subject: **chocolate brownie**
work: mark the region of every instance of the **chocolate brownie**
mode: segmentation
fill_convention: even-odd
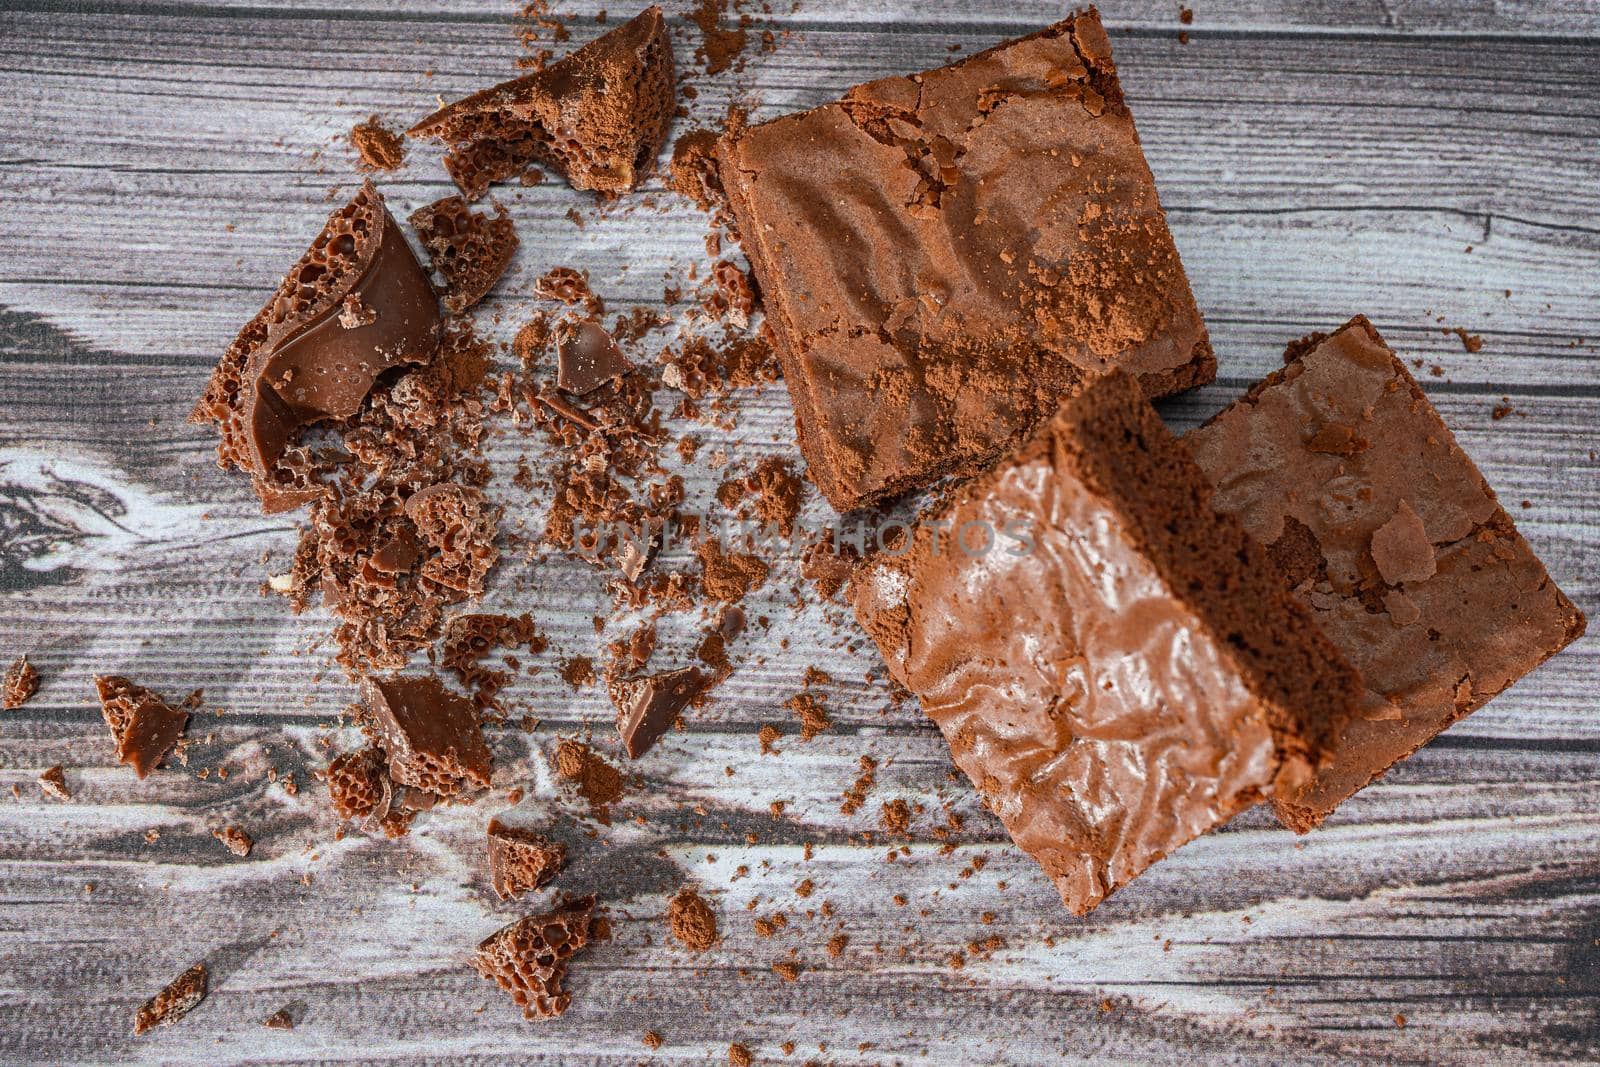
[[[673,57],[661,10],[653,5],[625,24],[578,49],[542,70],[473,94],[430,115],[408,131],[411,137],[433,137],[450,145],[444,159],[446,169],[468,200],[480,198],[493,182],[528,176],[540,165],[560,171],[574,188],[615,194],[633,189],[652,169],[665,139],[675,106]]]
[[[900,545],[891,544],[862,567],[851,588],[857,614],[882,651],[895,680],[913,692],[948,740],[955,758],[1018,845],[1039,860],[1071,910],[1082,915],[1164,855],[1268,796],[1297,787],[1309,778],[1359,697],[1359,680],[1288,589],[1268,556],[1235,519],[1212,511],[1206,478],[1162,423],[1134,378],[1116,370],[1080,386],[1036,435],[996,468],[959,488]]]
[[[1289,347],[1286,365],[1184,440],[1216,488],[1215,507],[1238,518],[1271,551],[1327,635],[1362,673],[1365,701],[1338,737],[1333,761],[1303,788],[1273,798],[1282,822],[1302,834],[1320,823],[1337,805],[1575,639],[1585,630],[1585,617],[1558,589],[1408,371],[1365,318],[1358,317],[1330,336],[1315,335]]]
[[[976,471],[1017,445],[1083,376],[1116,366],[1135,374],[1152,397],[1211,381],[1216,363],[1157,196],[1098,15],[1091,10],[936,71],[857,85],[835,103],[727,133],[717,147],[720,173],[773,325],[810,473],[833,506],[846,511],[950,475]]]
[[[306,458],[293,445],[303,425],[355,415],[381,373],[400,364],[431,362],[441,347],[441,314],[433,287],[377,190],[368,182],[348,204],[333,213],[305,255],[289,272],[265,307],[247,324],[219,361],[191,418],[219,424],[218,466],[246,470],[268,513],[291,509],[319,496],[320,490],[308,481]]]

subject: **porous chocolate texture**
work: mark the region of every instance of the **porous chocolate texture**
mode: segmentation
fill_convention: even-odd
[[[1359,711],[1338,733],[1332,761],[1301,789],[1278,795],[1272,802],[1282,822],[1300,833],[1317,826],[1341,803],[1452,724],[1475,710],[1584,633],[1586,619],[1553,581],[1414,379],[1368,320],[1359,316],[1331,335],[1314,335],[1290,346],[1285,365],[1184,440],[1216,488],[1215,507],[1237,518],[1273,555],[1325,634],[1361,672],[1366,694]]]
[[[1019,846],[1039,860],[1069,908],[1080,915],[1173,850],[1264,798],[1306,782],[1359,697],[1359,680],[1290,592],[1264,549],[1233,519],[1210,508],[1210,486],[1182,446],[1172,438],[1131,375],[1114,372],[1083,385],[1018,453],[958,490],[909,539],[866,562],[851,588],[857,614],[882,651],[895,680],[913,692],[948,740],[955,759]]]
[[[392,676],[366,679],[363,684],[368,722],[387,758],[389,774],[396,783],[445,797],[489,787],[492,767],[491,755],[483,740],[478,715],[472,701],[447,690],[436,676]]]
[[[387,777],[382,750],[373,745],[363,749],[342,754],[331,761],[325,773],[331,804],[336,814],[344,820],[363,819],[389,807],[391,787]]]
[[[134,1035],[139,1036],[155,1028],[172,1024],[183,1018],[204,1000],[208,991],[208,973],[205,964],[199,963],[190,968],[138,1009],[134,1022]]]
[[[447,170],[467,199],[479,199],[492,183],[518,178],[541,166],[561,173],[574,188],[614,194],[632,190],[651,171],[666,136],[675,106],[673,56],[660,8],[652,6],[625,24],[539,71],[473,94],[425,118],[409,131],[410,136],[439,139],[449,145],[444,161]]]
[[[181,736],[187,724],[187,710],[169,705],[159,695],[120,676],[101,676],[96,678],[97,693],[101,703],[103,716],[116,744],[118,760],[133,767],[137,776],[142,779],[155,769]]]
[[[1212,380],[1215,361],[1120,88],[1107,38],[1093,9],[940,70],[859,85],[834,104],[730,132],[717,145],[720,172],[773,327],[809,472],[833,506],[843,511],[876,502],[948,475],[975,472],[1016,446],[1081,378],[1115,366],[1135,374],[1151,397],[1168,394]]]
[[[316,498],[322,492],[308,456],[294,445],[300,430],[307,425],[354,415],[382,372],[399,365],[431,362],[439,351],[441,316],[432,285],[376,189],[368,182],[348,204],[333,213],[302,259],[292,268],[264,308],[248,323],[221,358],[191,419],[217,422],[220,431],[219,466],[246,470],[267,512],[290,510]]]
[[[433,266],[445,283],[443,302],[451,313],[461,314],[484,298],[506,270],[519,244],[512,220],[503,205],[496,205],[494,215],[472,211],[460,196],[443,198],[413,213],[410,221],[430,257]]]
[[[560,870],[565,858],[565,846],[553,843],[533,831],[507,825],[492,818],[487,827],[487,843],[492,886],[500,900],[506,900],[545,884]]]
[[[562,988],[568,961],[588,944],[595,901],[592,896],[570,901],[552,912],[524,917],[503,928],[479,944],[473,963],[481,976],[500,985],[523,1010],[526,1019],[551,1018],[561,1015],[571,1003],[571,993]]]

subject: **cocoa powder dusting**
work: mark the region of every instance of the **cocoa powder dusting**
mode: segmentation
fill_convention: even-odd
[[[702,952],[713,946],[719,939],[717,919],[709,904],[691,887],[685,887],[676,894],[669,904],[667,915],[668,926],[673,937],[692,952]]]

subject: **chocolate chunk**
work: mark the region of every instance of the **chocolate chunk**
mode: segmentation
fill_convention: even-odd
[[[565,859],[565,846],[551,842],[531,831],[506,825],[497,819],[491,819],[487,828],[487,837],[492,887],[501,900],[506,900],[543,885],[559,871]]]
[[[10,710],[20,707],[36,693],[39,683],[38,671],[29,663],[26,654],[17,658],[8,668],[0,685],[0,707]]]
[[[857,615],[881,648],[895,680],[917,694],[965,772],[1018,845],[1038,860],[1071,910],[1082,915],[1162,857],[1273,793],[1293,790],[1306,781],[1359,701],[1359,680],[1293,596],[1267,553],[1234,518],[1213,511],[1204,475],[1166,429],[1134,378],[1118,370],[1081,386],[1029,442],[1003,464],[952,492],[897,555],[885,551],[866,563],[852,586]]]
[[[845,511],[993,463],[1048,417],[1075,382],[1114,366],[1136,375],[1149,396],[1167,395],[1212,380],[1216,364],[1123,95],[1099,15],[1091,10],[941,69],[859,85],[832,104],[728,132],[717,147],[720,174],[773,327],[809,473],[835,508]]]
[[[368,182],[349,204],[334,212],[303,258],[293,267],[265,307],[247,324],[219,362],[192,417],[197,421],[215,421],[220,428],[219,465],[248,471],[268,513],[295,508],[320,494],[302,466],[288,461],[301,427],[354,415],[382,372],[404,363],[431,363],[439,351],[441,320],[435,290],[375,188]],[[351,306],[362,309],[355,326],[348,325]]]
[[[650,749],[673,725],[684,708],[706,688],[706,675],[697,668],[692,666],[640,678],[611,680],[607,688],[617,711],[617,726],[622,745],[630,758],[637,759]]]
[[[381,750],[374,746],[360,750],[342,754],[332,760],[325,774],[333,809],[340,818],[350,820],[367,818],[380,810],[379,819],[389,811],[391,789]]]
[[[665,138],[675,105],[672,50],[660,9],[652,6],[625,24],[587,44],[544,69],[469,96],[425,118],[409,131],[411,136],[435,138],[449,144],[444,166],[466,197],[477,200],[493,182],[517,178],[545,165],[563,174],[574,188],[616,194],[633,189],[652,169]]]
[[[445,282],[444,305],[452,313],[461,314],[481,300],[493,287],[508,266],[519,244],[512,220],[503,205],[496,205],[495,215],[472,211],[461,197],[445,197],[413,213],[409,220],[429,254],[433,267]]]
[[[236,856],[243,857],[248,856],[253,849],[254,841],[253,837],[239,826],[230,825],[213,831],[213,836]]]
[[[477,712],[471,701],[447,690],[436,676],[392,676],[366,679],[363,686],[370,723],[386,755],[389,773],[395,782],[448,798],[466,789],[482,789],[490,787],[491,755],[482,738]]]
[[[1259,539],[1315,546],[1314,566],[1300,572],[1301,589],[1322,630],[1360,672],[1367,693],[1363,709],[1338,735],[1332,761],[1301,789],[1273,800],[1281,821],[1300,833],[1312,829],[1345,800],[1463,716],[1484,704],[1583,633],[1587,621],[1553,581],[1411,375],[1366,319],[1358,316],[1332,335],[1314,334],[1288,347],[1286,365],[1185,440],[1216,489],[1215,506],[1239,518]],[[1330,419],[1368,446],[1358,450],[1320,448]]]
[[[592,932],[594,896],[569,901],[550,913],[524,917],[502,928],[479,944],[473,962],[481,977],[497,982],[523,1010],[526,1019],[551,1018],[561,1015],[571,1003],[571,994],[562,987],[568,961],[588,944]]]
[[[451,601],[470,599],[482,595],[486,578],[500,555],[494,541],[499,511],[488,504],[480,490],[446,481],[414,493],[404,503],[404,514],[412,520],[424,543],[435,551],[419,568],[419,577],[430,588]]]
[[[168,705],[159,695],[120,676],[100,676],[95,679],[104,719],[115,741],[119,761],[132,766],[140,779],[146,777],[172,748],[185,729],[188,719],[188,711]]]
[[[39,774],[37,781],[42,791],[47,795],[59,800],[71,800],[71,794],[68,788],[62,766],[56,765]]]
[[[190,968],[138,1009],[134,1023],[134,1036],[141,1035],[154,1028],[169,1025],[182,1019],[205,999],[208,989],[208,974],[204,963],[199,963]]]
[[[628,372],[632,365],[610,334],[595,322],[583,321],[576,323],[562,323],[557,329],[558,374],[557,388],[574,395],[583,396]]]

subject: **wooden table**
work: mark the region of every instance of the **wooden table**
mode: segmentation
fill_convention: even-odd
[[[319,6],[280,0],[6,0],[0,8],[0,204],[0,653],[29,653],[45,680],[35,701],[0,718],[0,810],[0,1056],[9,1062],[387,1060],[636,1062],[654,1028],[662,1061],[724,1060],[730,1042],[745,1042],[762,1062],[1300,1061],[1565,1061],[1600,1056],[1600,671],[1591,635],[1298,840],[1258,810],[1159,865],[1084,921],[1074,920],[976,802],[914,704],[892,707],[876,657],[838,606],[793,606],[791,563],[751,605],[772,620],[738,644],[738,671],[709,705],[647,758],[613,828],[598,828],[551,778],[554,740],[591,725],[604,744],[611,712],[602,692],[568,690],[552,664],[598,647],[591,619],[609,603],[593,569],[558,557],[504,566],[488,605],[535,612],[554,649],[512,695],[543,720],[538,731],[492,730],[501,784],[484,802],[428,813],[401,843],[336,832],[314,770],[352,736],[336,719],[355,691],[330,663],[325,612],[295,617],[257,587],[288,564],[295,518],[261,516],[244,482],[213,467],[211,432],[184,422],[214,360],[355,179],[347,129],[373,112],[398,125],[509,73],[518,54],[510,0],[347,0]],[[1284,341],[1364,311],[1412,359],[1431,397],[1573,600],[1595,611],[1600,489],[1600,8],[1591,2],[1202,0],[1183,45],[1175,2],[1107,3],[1121,74],[1222,367],[1218,383],[1164,406],[1176,426],[1194,425],[1274,365]],[[682,130],[746,103],[760,118],[820,102],[867,77],[926,68],[1052,20],[1053,2],[773,1],[774,15],[755,5],[745,68],[705,78],[691,59],[700,32],[673,3],[678,58],[699,90]],[[523,908],[495,903],[482,874],[482,825],[514,785],[529,791],[518,814],[554,821],[573,851],[561,888],[598,892],[616,935],[574,965],[574,1006],[559,1022],[529,1023],[465,965],[471,946]],[[560,183],[500,189],[524,240],[519,262],[480,316],[503,339],[528,315],[533,279],[556,263],[586,268],[612,308],[661,304],[664,280],[705,264],[705,217],[654,180],[654,199],[604,211]],[[173,697],[204,686],[188,762],[141,781],[113,761],[90,679],[122,672]],[[786,395],[778,385],[741,396],[736,432],[701,431],[735,460],[794,450]],[[757,727],[780,722],[808,664],[829,670],[833,730],[760,758]],[[180,1025],[131,1039],[133,1007],[198,959],[212,967],[211,999]],[[692,881],[721,913],[722,943],[691,957],[664,934],[665,899]],[[449,192],[434,151],[413,146],[408,167],[381,187],[405,211]],[[490,447],[513,519],[538,530],[546,504],[506,485],[527,439],[504,433]],[[920,804],[908,855],[887,863],[878,806],[896,796]],[[883,762],[874,793],[855,817],[838,810],[864,752]],[[233,821],[259,840],[248,860],[232,857],[209,832]],[[43,799],[34,776],[60,762],[72,801]],[[574,43],[596,34],[595,2],[572,2]],[[261,1029],[260,1020],[288,1002],[299,1020],[292,1033]],[[763,940],[751,920],[782,911],[788,927]],[[701,501],[722,475],[702,463],[690,491]],[[792,954],[805,968],[793,985],[770,970]],[[944,804],[966,819],[943,850]],[[658,664],[684,652],[688,633],[669,638]],[[841,929],[850,941],[836,959],[823,946]],[[1468,353],[1453,326],[1484,339]],[[292,797],[267,769],[297,777]]]

